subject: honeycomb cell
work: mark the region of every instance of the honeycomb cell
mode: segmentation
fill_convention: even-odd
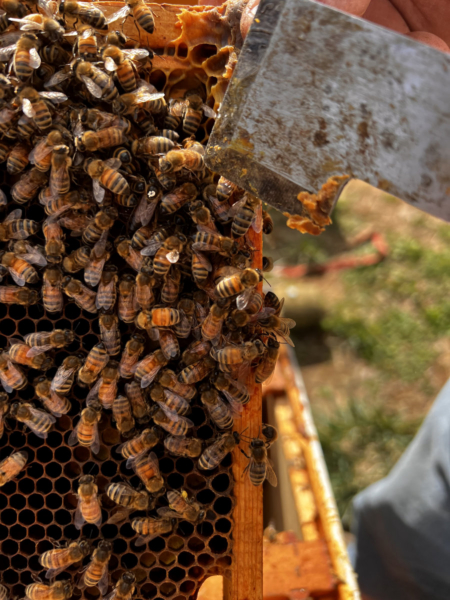
[[[165,539],[161,537],[157,537],[155,538],[149,542],[149,549],[154,552],[158,552],[162,551],[165,547]]]
[[[72,521],[72,516],[71,514],[68,510],[62,509],[55,511],[55,521],[60,525],[64,526],[70,524]]]
[[[53,451],[49,448],[44,446],[44,447],[39,448],[36,452],[36,458],[39,462],[44,463],[49,463],[53,458]]]
[[[195,473],[190,473],[186,478],[186,484],[189,488],[193,490],[197,490],[203,488],[206,484],[206,480],[203,476],[198,474],[198,473],[193,472]]]
[[[135,578],[136,576],[136,581],[137,583],[141,583],[143,581],[147,578],[147,571],[143,569],[139,568],[137,568],[134,570]]]
[[[87,448],[82,446],[78,446],[74,449],[73,453],[74,459],[79,462],[83,462],[87,461],[90,457],[90,450]],[[71,454],[70,452],[69,458],[66,460],[61,462],[66,462],[70,460]]]
[[[196,497],[198,502],[202,504],[209,504],[213,502],[216,496],[215,495],[211,490],[207,489],[206,489],[199,492]]]
[[[220,515],[224,515],[230,513],[232,508],[232,502],[230,498],[224,496],[220,496],[214,503],[214,504],[213,508],[216,513]]]
[[[69,478],[73,480],[74,479],[78,478],[81,474],[82,469],[79,463],[74,461],[69,461],[64,467],[64,474]]]
[[[27,570],[20,573],[20,582],[25,586],[29,585],[34,582],[33,575],[30,570]]]
[[[56,427],[59,431],[64,432],[70,429],[71,431],[72,427],[72,422],[71,418],[67,415],[62,415],[58,420],[56,424]]]
[[[83,474],[89,474],[94,476],[95,477],[98,475],[99,471],[99,465],[92,461],[90,461],[83,465]]]
[[[184,43],[180,43],[177,48],[176,51],[178,58],[183,58],[181,59],[187,58],[188,54],[188,48],[186,44]]]
[[[26,528],[21,525],[15,525],[10,528],[10,535],[13,540],[20,541],[26,538]],[[30,532],[29,536],[32,537]],[[37,538],[33,538],[31,539],[35,539]]]
[[[55,482],[55,491],[60,494],[63,495],[68,493],[71,487],[71,483],[70,483],[69,479],[68,479],[64,477],[59,477]]]
[[[18,488],[21,493],[26,494],[30,494],[35,491],[34,490],[35,486],[33,480],[29,478],[24,478],[18,482]]]
[[[111,446],[119,443],[120,441],[120,433],[115,429],[109,428],[105,430],[104,430],[101,435],[103,441],[106,445]]]
[[[27,559],[23,556],[19,555],[15,555],[15,556],[11,558],[11,567],[19,571],[24,569],[26,568],[28,563]]]
[[[101,470],[102,474],[106,477],[113,477],[117,472],[117,464],[111,460],[106,460],[101,466]]]
[[[188,593],[192,592],[195,588],[196,586],[195,582],[190,580],[185,580],[180,586],[180,591],[184,593]]]
[[[178,563],[184,567],[190,567],[195,561],[195,556],[191,553],[186,551],[182,551],[178,556]]]
[[[62,504],[63,500],[62,496],[58,494],[54,493],[52,493],[47,496],[45,500],[46,505],[49,509],[53,509],[54,510],[60,508]]]
[[[15,555],[18,551],[19,546],[17,542],[16,542],[11,539],[2,542],[2,553],[8,556],[12,556]]]
[[[204,569],[198,566],[192,566],[194,567],[190,568],[188,573],[189,577],[190,577],[194,579],[199,579],[203,577],[204,573]]]
[[[69,493],[64,496],[64,504],[65,508],[69,510],[76,509],[78,504],[78,500],[77,496],[73,493]]]
[[[51,462],[46,465],[45,470],[46,475],[54,479],[59,478],[62,472],[62,467],[59,463],[55,462]]]
[[[205,521],[197,525],[197,532],[200,536],[204,537],[208,537],[212,535],[214,531],[213,525],[209,522]]]
[[[172,536],[168,539],[167,544],[168,548],[169,548],[173,550],[178,550],[184,546],[184,541],[181,537],[174,535],[176,536]]]
[[[87,589],[86,588],[85,595],[86,599],[91,600],[95,600],[100,597],[100,592],[97,587],[92,587]]]
[[[174,461],[170,458],[166,457],[159,461],[159,466],[161,473],[166,474],[167,474],[171,473],[174,469]]]
[[[29,465],[27,469],[27,475],[36,481],[37,480],[38,480],[42,477],[44,473],[44,469],[42,465],[37,462],[30,463],[29,461]]]
[[[21,554],[28,556],[33,555],[36,549],[36,544],[31,540],[25,540],[19,543],[21,544],[19,545]]]
[[[173,567],[168,573],[169,578],[174,582],[178,582],[184,579],[186,573],[185,570],[179,567]]]
[[[47,444],[52,448],[57,448],[61,446],[62,440],[62,435],[60,432],[53,430],[54,431],[50,431],[47,440]]]
[[[198,429],[196,434],[199,439],[204,440],[206,441],[211,439],[214,435],[214,430],[208,425],[204,425]]]
[[[191,551],[196,552],[200,552],[204,550],[205,546],[204,542],[200,539],[196,537],[191,537],[188,542],[188,546]]]
[[[216,521],[214,526],[216,531],[220,533],[226,534],[230,532],[232,526],[231,522],[228,519],[222,518]]]
[[[0,572],[4,572],[10,565],[10,559],[5,556],[0,554]]]
[[[145,583],[141,588],[141,593],[144,599],[148,600],[153,598],[156,596],[157,590],[156,586],[151,583]]]
[[[8,337],[13,335],[12,334],[16,331],[16,325],[15,323],[12,319],[6,318],[2,320],[2,331],[3,335],[8,336]],[[34,330],[34,325],[33,327],[33,332]]]
[[[153,554],[146,552],[142,554],[139,561],[142,566],[146,568],[150,568],[156,561],[156,557]]]
[[[166,573],[165,569],[158,567],[154,567],[156,568],[152,568],[149,572],[149,576],[152,582],[159,583],[165,580]]]
[[[177,490],[183,487],[184,483],[184,477],[178,473],[175,472],[170,474],[167,479],[167,482],[170,488],[173,489]]]
[[[208,544],[211,550],[215,554],[223,554],[228,548],[228,540],[224,537],[219,535],[215,535],[215,536],[211,538]]]
[[[176,559],[176,556],[172,553],[168,551],[163,551],[165,552],[162,552],[159,558],[159,560],[160,564],[164,566],[168,566],[174,563]]]
[[[217,48],[215,45],[205,44],[200,44],[191,49],[189,57],[192,64],[197,66],[201,66],[203,62],[212,56],[217,55]]]
[[[161,584],[159,590],[162,595],[167,597],[171,595],[176,591],[176,586],[172,583],[168,582],[164,582],[166,583]]]
[[[7,569],[3,574],[3,582],[8,585],[12,585],[18,583],[19,579],[19,574],[15,571],[11,569]]]
[[[49,494],[52,489],[53,488],[51,480],[44,478],[41,477],[36,483],[36,491],[42,494]],[[34,491],[34,489],[33,490],[30,491]],[[27,492],[30,493],[32,492]],[[34,484],[33,487],[34,488]]]
[[[194,422],[195,426],[199,427],[201,425],[205,422],[205,414],[203,408],[199,407],[200,406],[196,406],[192,408],[192,412],[189,416],[190,419]]]
[[[62,529],[58,525],[52,524],[47,529],[47,533],[48,537],[57,540],[61,539],[62,535]]]
[[[194,530],[194,526],[192,523],[185,521],[181,521],[178,526],[177,533],[182,536],[187,537],[191,536]]]
[[[19,522],[24,525],[30,525],[34,523],[35,517],[34,512],[30,510],[23,510],[19,512]],[[50,512],[50,514],[50,523],[52,516]],[[38,521],[40,521],[39,516],[38,517]],[[39,512],[36,514],[39,515]]]
[[[102,525],[101,532],[102,530],[102,536],[107,540],[115,539],[117,537],[118,533],[118,528],[116,525],[112,524],[104,524],[106,525]]]
[[[136,534],[132,528],[130,523],[126,523],[120,527],[120,535],[125,538],[128,539],[135,538]]]
[[[213,478],[213,479],[211,483],[212,488],[217,492],[223,492],[227,491],[230,485],[230,479],[229,475],[225,473],[222,473]]]
[[[232,563],[232,559],[230,555],[226,555],[216,559],[216,565],[221,568],[225,569],[229,567]]]
[[[35,332],[35,323],[30,319],[26,318],[21,320],[18,324],[18,330],[21,336],[25,336],[29,333]],[[7,319],[2,322],[2,331],[5,332],[4,323],[8,321]],[[16,328],[14,323],[14,325],[14,331]],[[49,332],[52,329],[48,329]],[[40,321],[43,322],[48,322],[46,321]],[[40,328],[41,331],[44,330]],[[9,327],[9,323],[7,326]]]
[[[176,462],[176,468],[179,473],[185,474],[189,473],[193,470],[194,466],[194,464],[192,460],[188,458],[179,458]]]
[[[138,563],[138,558],[135,554],[129,553],[125,553],[127,554],[122,554],[121,559],[121,566],[125,569],[133,569]],[[118,553],[116,554],[120,554],[122,553]]]
[[[198,558],[198,563],[203,567],[207,568],[214,563],[214,559],[211,555],[204,553],[205,554],[200,554]]]
[[[26,443],[26,435],[22,432],[18,431],[14,431],[10,434],[9,438],[9,442],[14,449],[16,450],[22,448]]]
[[[64,537],[69,540],[75,540],[79,538],[81,534],[80,535],[79,529],[78,531],[72,523],[64,528]]]

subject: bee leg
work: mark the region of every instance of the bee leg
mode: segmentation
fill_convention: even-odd
[[[249,456],[240,448],[241,453],[248,459],[250,460],[250,456]]]

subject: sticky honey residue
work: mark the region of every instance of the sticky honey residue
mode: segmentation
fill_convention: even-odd
[[[292,229],[295,229],[302,233],[308,233],[314,235],[318,235],[324,231],[326,226],[332,223],[329,214],[332,208],[337,193],[343,182],[349,179],[349,175],[331,176],[316,195],[308,192],[299,192],[297,198],[302,204],[306,212],[304,215],[290,215],[288,212],[283,215],[288,217],[287,226]]]

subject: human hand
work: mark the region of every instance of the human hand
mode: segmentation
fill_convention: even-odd
[[[403,34],[445,52],[450,52],[450,2],[446,0],[316,0],[332,7],[366,19],[375,23]],[[244,39],[247,34],[255,15],[259,0],[250,0],[243,12],[241,20],[241,32]],[[218,4],[222,4],[222,0],[216,0]]]

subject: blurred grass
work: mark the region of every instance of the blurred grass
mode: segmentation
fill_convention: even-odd
[[[342,515],[357,492],[388,473],[416,432],[432,400],[449,374],[450,359],[444,343],[450,332],[450,226],[418,211],[387,195],[375,192],[371,195],[365,189],[340,200],[333,216],[334,224],[317,239],[286,230],[283,217],[276,217],[275,238],[269,239],[265,247],[267,252],[284,264],[322,262],[349,249],[347,239],[369,227],[383,234],[391,250],[387,259],[377,265],[343,271],[316,279],[318,301],[327,309],[316,334],[328,345],[330,352],[329,364],[304,367],[305,379],[336,499]],[[311,338],[296,330],[295,337],[299,361],[309,354]],[[289,288],[315,285],[314,278],[289,282]],[[287,300],[286,316],[291,316],[297,309],[294,299],[290,306]],[[350,252],[356,255],[374,251],[369,245]]]

